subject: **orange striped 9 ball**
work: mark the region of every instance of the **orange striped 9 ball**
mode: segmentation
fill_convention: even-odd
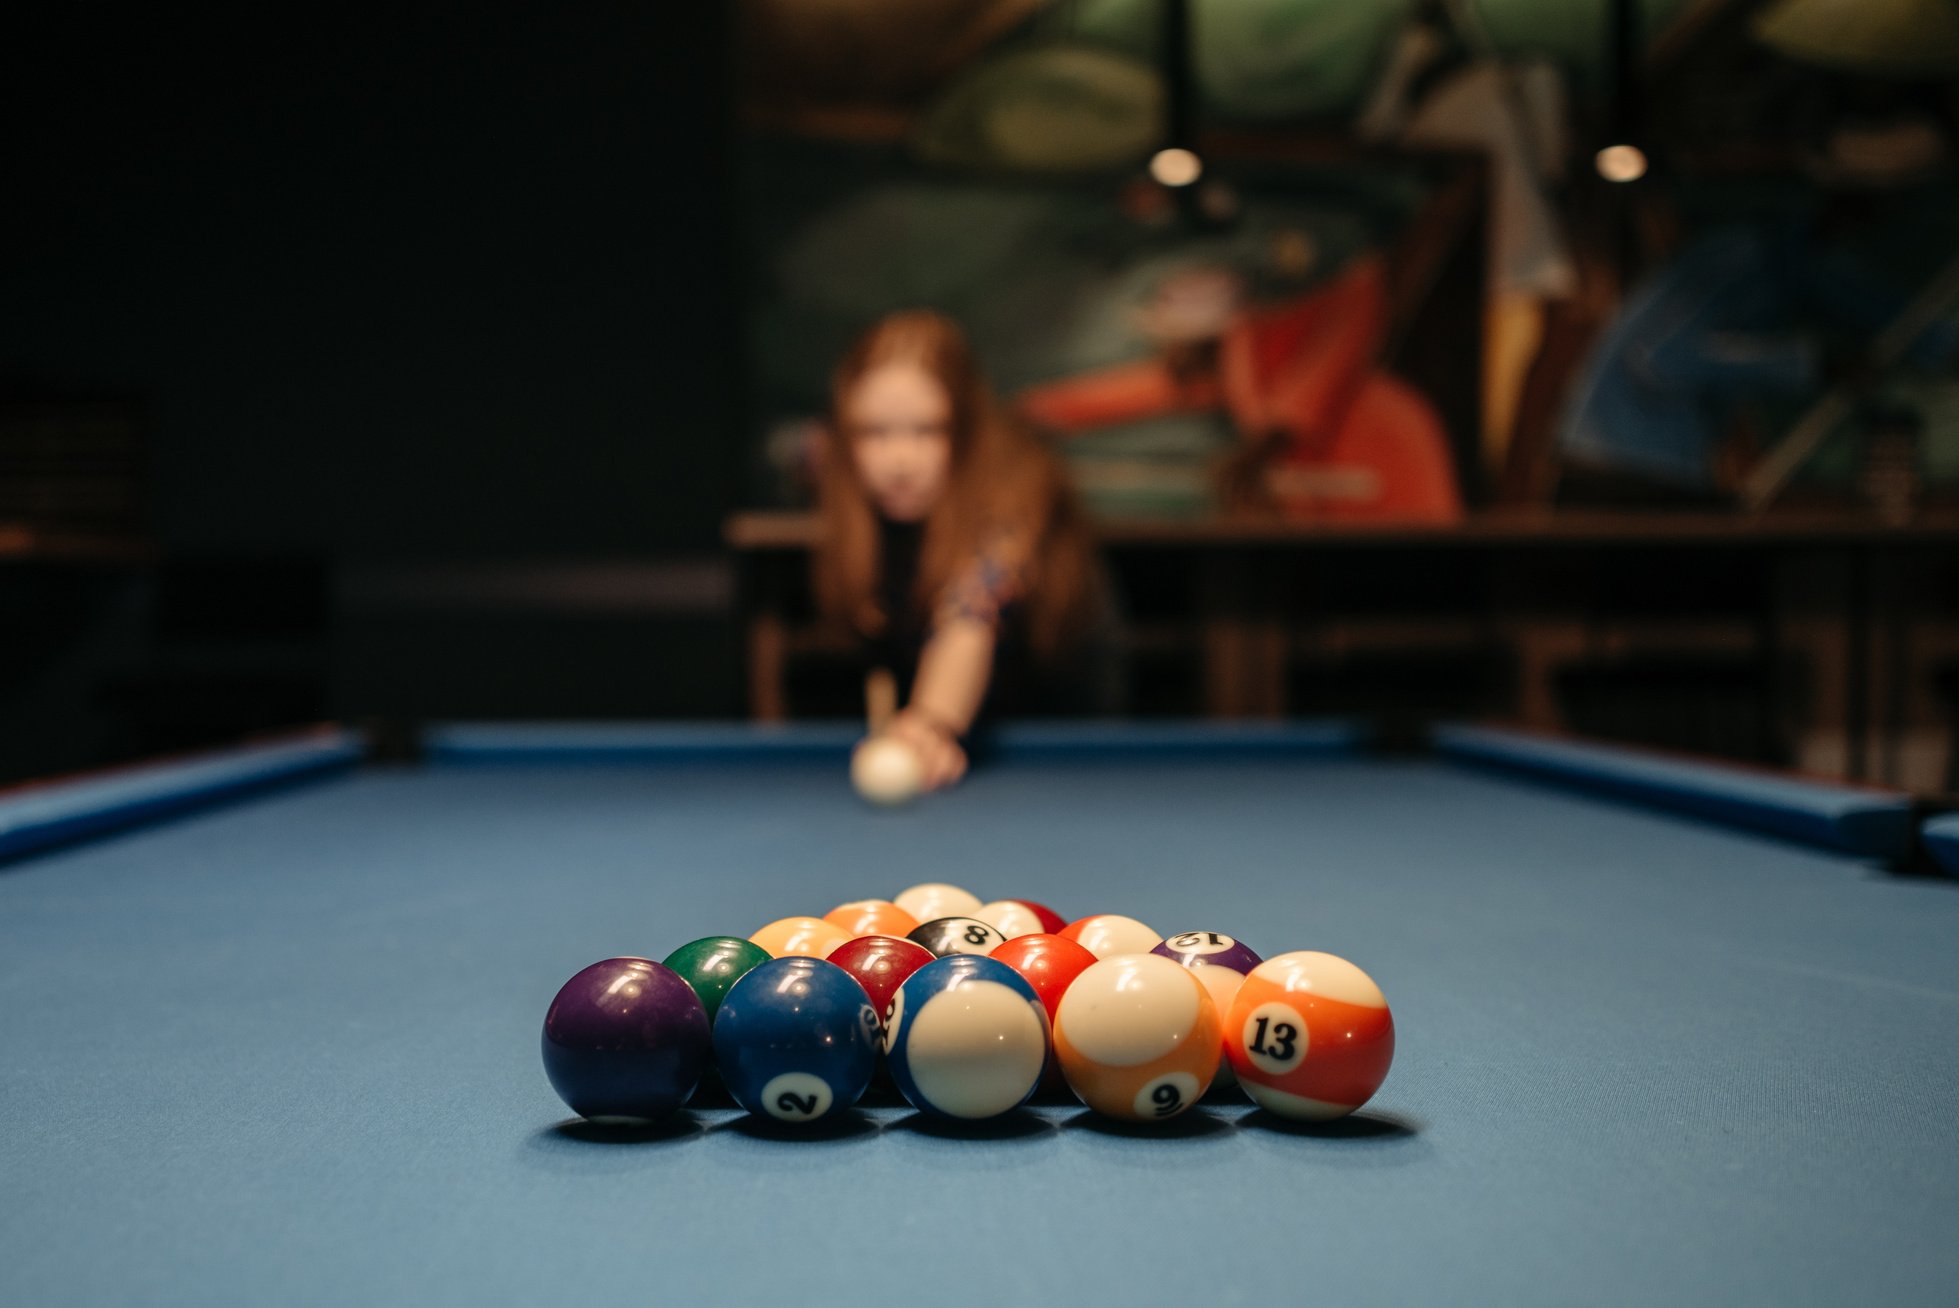
[[[1211,996],[1187,969],[1167,958],[1152,954],[1120,954],[1102,960],[1082,971],[1065,992],[1056,1011],[1053,1034],[1054,1054],[1071,1089],[1096,1111],[1125,1121],[1161,1122],[1189,1110],[1207,1091],[1220,1065],[1221,1023]]]

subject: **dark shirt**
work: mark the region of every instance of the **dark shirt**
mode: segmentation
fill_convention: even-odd
[[[880,605],[886,617],[885,628],[870,650],[873,665],[887,667],[898,679],[902,698],[908,703],[913,676],[928,633],[926,615],[916,601],[916,583],[923,532],[921,525],[880,520]]]
[[[937,607],[922,603],[916,589],[924,529],[921,525],[880,520],[881,573],[879,598],[887,619],[885,629],[870,649],[873,665],[887,667],[897,679],[901,703],[908,703],[920,656],[940,621],[953,616],[992,622],[997,633],[993,670],[975,727],[999,715],[1033,711],[1028,695],[1030,658],[1017,604],[1017,573],[986,559],[977,560],[968,574],[955,579]]]
[[[992,674],[976,720],[968,733],[970,746],[982,746],[988,725],[1004,717],[1058,714],[1080,716],[1117,711],[1122,701],[1122,680],[1113,613],[1104,596],[1098,596],[1097,621],[1081,642],[1057,663],[1042,663],[1032,655],[1020,600],[1026,573],[1014,563],[1014,541],[1005,536],[983,548],[971,565],[955,575],[935,604],[921,603],[916,589],[924,529],[921,525],[880,521],[881,570],[879,599],[887,619],[884,631],[868,650],[873,665],[889,669],[898,683],[900,704],[909,703],[920,656],[940,621],[959,618],[988,622],[997,631]]]

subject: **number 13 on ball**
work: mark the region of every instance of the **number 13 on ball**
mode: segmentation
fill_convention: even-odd
[[[1330,954],[1304,951],[1282,954],[1253,968],[1233,998],[1224,1025],[1225,1054],[1243,1089],[1262,1107],[1278,1116],[1301,1121],[1328,1121],[1354,1112],[1376,1092],[1391,1067],[1395,1041],[1392,1016],[1378,985],[1356,965]]]

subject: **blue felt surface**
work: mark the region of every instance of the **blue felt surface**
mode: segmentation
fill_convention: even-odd
[[[74,780],[27,787],[0,796],[0,861],[116,828],[155,820],[276,785],[356,764],[364,751],[353,732],[325,728],[297,738],[120,769]]]
[[[0,874],[0,1304],[850,1303],[895,1296],[948,1303],[1932,1303],[1958,1294],[1959,887],[1887,877],[1841,856],[1444,766],[1270,760],[1027,763],[977,772],[960,791],[889,815],[857,805],[837,767],[370,770],[15,864]],[[901,1108],[873,1108],[858,1131],[820,1140],[771,1139],[725,1108],[702,1111],[669,1138],[595,1141],[568,1130],[538,1063],[537,1028],[556,985],[598,956],[647,952],[929,878],[1045,899],[1069,914],[1124,910],[1166,930],[1222,927],[1268,953],[1313,946],[1351,956],[1379,980],[1396,1010],[1400,1052],[1384,1091],[1347,1130],[1288,1132],[1244,1107],[1216,1108],[1183,1132],[1137,1138],[1067,1107],[1045,1106],[1005,1133],[940,1134]]]
[[[1903,793],[1837,785],[1666,756],[1624,746],[1556,739],[1510,729],[1444,725],[1433,732],[1433,744],[1441,756],[1469,763],[1499,767],[1704,818],[1900,864],[1911,854],[1916,818],[1911,798]]]

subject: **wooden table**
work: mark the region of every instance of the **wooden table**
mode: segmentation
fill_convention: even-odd
[[[0,522],[0,564],[62,564],[142,567],[155,563],[156,549],[149,540],[132,536],[69,532],[49,532],[17,524]]]
[[[1569,594],[1546,606],[1537,581],[1545,565],[1584,570],[1611,561],[1674,570],[1683,589],[1692,589],[1695,558],[1759,556],[1774,581],[1748,610],[1648,629],[1690,646],[1747,644],[1765,650],[1800,648],[1818,669],[1815,713],[1841,740],[1841,759],[1805,757],[1804,764],[1858,778],[1896,772],[1885,760],[1899,728],[1930,710],[1911,702],[1913,667],[1959,643],[1949,599],[1938,591],[1938,566],[1959,563],[1959,512],[1940,509],[1897,527],[1848,511],[1793,510],[1757,517],[1702,512],[1488,511],[1451,526],[1399,523],[1302,523],[1272,517],[1108,521],[1098,523],[1099,540],[1116,571],[1144,556],[1178,555],[1196,569],[1191,621],[1200,655],[1203,709],[1217,717],[1274,717],[1287,712],[1286,669],[1305,619],[1296,602],[1298,581],[1375,556],[1480,560],[1488,592],[1470,615],[1438,620],[1420,613],[1347,620],[1337,627],[1340,641],[1418,644],[1465,625],[1496,632],[1516,651],[1521,671],[1517,716],[1535,727],[1560,727],[1549,672],[1562,661],[1599,646],[1601,625],[1616,621],[1608,601],[1573,612]],[[816,538],[816,519],[805,512],[755,511],[733,515],[723,533],[737,558],[747,643],[751,715],[764,720],[788,716],[783,675],[791,656],[822,641],[807,623],[806,562]]]

